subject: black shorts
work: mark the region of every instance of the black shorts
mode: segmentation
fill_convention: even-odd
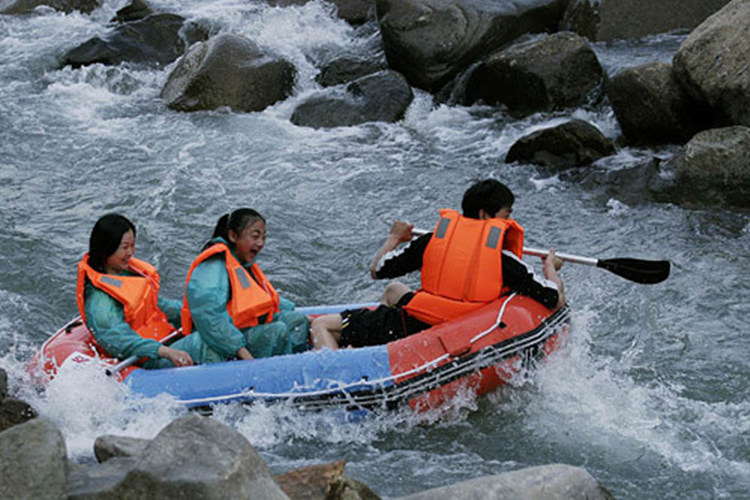
[[[399,301],[395,307],[379,306],[375,309],[360,309],[346,310],[341,313],[342,319],[342,332],[339,342],[340,347],[359,347],[384,344],[413,334],[428,328],[432,326],[408,315],[402,308],[414,297],[414,292],[407,292]]]

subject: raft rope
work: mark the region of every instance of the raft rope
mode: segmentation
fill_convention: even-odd
[[[234,399],[240,399],[245,397],[252,396],[260,398],[264,397],[273,398],[302,396],[307,397],[311,397],[320,396],[337,392],[344,392],[348,389],[364,384],[371,385],[378,385],[382,386],[397,379],[406,377],[429,370],[437,366],[441,362],[451,357],[449,353],[446,353],[413,369],[397,374],[370,381],[359,381],[337,386],[333,388],[323,389],[315,391],[305,392],[267,393],[261,393],[251,389],[237,393],[226,395],[186,400],[180,400],[180,402],[185,404],[208,403]],[[476,335],[470,340],[470,344],[473,344],[493,331],[501,325],[503,316],[507,306],[511,300],[515,297],[516,293],[512,293],[503,303],[499,311],[494,324],[482,332]]]

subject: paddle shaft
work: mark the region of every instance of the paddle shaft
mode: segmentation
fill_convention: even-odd
[[[105,369],[105,374],[108,376],[113,376],[136,363],[143,357],[133,355],[113,366]],[[182,336],[181,329],[176,330],[159,341],[162,345],[168,345],[174,341],[180,336]]]

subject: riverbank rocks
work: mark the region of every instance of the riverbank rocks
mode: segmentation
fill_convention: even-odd
[[[706,110],[683,90],[674,75],[670,64],[661,62],[654,62],[624,70],[609,79],[606,88],[613,110],[624,135],[630,144],[655,144],[670,143],[683,144],[699,131],[711,125]]]
[[[125,62],[148,65],[167,65],[183,55],[187,47],[193,43],[207,38],[208,34],[199,27],[185,21],[181,16],[167,13],[158,13],[116,27],[105,37],[94,37],[67,52],[62,58],[62,66],[70,65],[75,68],[96,63],[108,65],[117,65]]]
[[[401,500],[451,500],[459,498],[480,498],[484,500],[497,500],[518,498],[529,499],[560,499],[614,500],[614,498],[599,482],[584,469],[564,464],[554,464],[527,468],[498,475],[481,477],[443,487],[436,488],[401,498]]]
[[[750,53],[750,0],[734,0],[708,19],[692,32],[677,51],[673,60],[675,75],[682,86],[698,101],[705,102],[723,125],[741,125],[750,126],[750,65],[748,57]]]
[[[33,12],[38,6],[46,6],[62,12],[69,13],[75,11],[79,11],[83,13],[90,13],[100,6],[99,0],[5,0],[0,2],[0,14],[27,14]]]
[[[571,0],[560,24],[560,29],[573,31],[593,41],[610,41],[616,39],[640,38],[648,35],[667,32],[679,29],[691,29],[697,26],[712,14],[722,8],[730,0]]]
[[[674,160],[674,165],[680,200],[690,203],[698,203],[703,201],[716,202],[750,209],[750,127],[734,126],[707,130],[699,133],[688,142]]]
[[[513,115],[522,116],[539,111],[549,111],[579,106],[592,99],[601,85],[604,73],[596,55],[584,38],[569,32],[563,32],[516,43],[492,55],[472,72],[467,84],[466,97],[468,104],[480,100],[490,104],[505,104]]]
[[[509,150],[505,159],[506,163],[518,162],[535,164],[546,167],[560,169],[588,165],[603,157],[615,154],[615,148],[611,141],[605,137],[599,129],[591,124],[582,120],[572,120],[562,124],[536,131],[518,140]]]
[[[0,433],[0,498],[7,499],[63,499],[67,497],[67,452],[62,434],[54,424],[46,419],[35,419]]]
[[[438,90],[461,71],[521,35],[556,30],[568,0],[499,0],[492,2],[478,2],[470,0],[376,0],[377,16],[387,60],[391,68],[402,73],[413,86],[430,91]]]
[[[234,110],[247,112],[260,111],[285,98],[292,92],[296,70],[290,62],[267,55],[250,39],[235,34],[221,34],[204,42],[195,44],[181,60],[169,76],[167,81],[161,92],[161,96],[170,108],[181,111],[211,110],[221,107],[228,107]]]
[[[291,122],[297,125],[318,128],[326,128],[355,125],[375,121],[394,122],[400,120],[413,99],[413,92],[403,75],[391,70],[385,70],[358,79],[346,86],[344,90],[335,88],[310,98],[298,105],[291,116]]]

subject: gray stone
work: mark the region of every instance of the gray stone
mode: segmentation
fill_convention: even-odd
[[[750,126],[750,51],[750,0],[734,0],[704,22],[690,34],[677,51],[673,60],[674,72],[681,85],[696,99],[707,104],[711,109],[718,123],[725,125],[741,125]]]
[[[65,499],[67,491],[67,471],[66,448],[62,434],[54,424],[46,419],[35,419],[0,433],[0,479],[0,498],[7,499],[25,498],[34,499]]]
[[[594,478],[585,469],[563,464],[554,464],[527,468],[492,476],[481,477],[443,487],[428,490],[401,498],[411,500],[453,500],[459,498],[463,500],[503,500],[507,499],[546,500],[584,499],[591,500],[613,500],[612,495]]]
[[[560,125],[539,130],[518,140],[510,149],[506,156],[505,163],[520,162],[529,163],[552,168],[567,168],[588,165],[601,158],[615,153],[615,149],[611,141],[604,136],[598,128],[582,120],[571,120]]]
[[[705,110],[680,87],[669,63],[653,62],[634,68],[627,69],[610,78],[606,86],[611,105],[624,135],[630,143],[639,144],[684,143],[699,131],[710,126],[710,121]]]
[[[154,11],[148,3],[144,0],[132,0],[132,2],[126,6],[118,10],[111,22],[118,23],[125,23],[135,21],[146,18],[148,16],[154,13]]]
[[[688,142],[674,161],[674,168],[681,191],[679,198],[690,203],[705,201],[731,205],[745,208],[750,207],[750,128],[742,126],[727,127],[707,130],[699,133]]]
[[[342,126],[350,126],[375,121],[394,122],[400,120],[413,99],[413,92],[405,78],[395,71],[386,70],[356,80],[348,85],[344,92],[325,92],[310,98],[298,105],[292,114],[291,121],[297,125],[318,128],[326,128]]]
[[[183,17],[172,14],[161,13],[148,16],[146,18],[120,25],[103,38],[95,37],[72,49],[63,56],[62,65],[76,67],[99,63],[107,65],[116,65],[125,62],[150,65],[167,65],[182,55],[190,44],[206,38],[208,34],[199,29],[188,29]]]
[[[602,68],[594,52],[583,37],[569,32],[563,32],[517,43],[492,55],[472,73],[467,84],[467,102],[472,103],[479,99],[491,104],[501,103],[506,105],[512,114],[520,116],[540,111],[549,111],[571,107],[577,107],[595,98],[604,76]]]
[[[43,6],[47,6],[59,11],[67,13],[78,11],[85,13],[90,13],[101,5],[98,0],[5,0],[0,2],[0,14],[27,14],[32,12],[36,7]]]
[[[340,58],[333,61],[324,67],[316,78],[316,80],[322,87],[328,87],[351,82],[359,78],[387,69],[386,65],[382,62],[362,59],[350,58]]]
[[[247,38],[231,34],[223,34],[212,38],[206,42],[195,44],[181,60],[169,76],[161,95],[170,108],[182,111],[208,110],[226,106],[238,111],[261,111],[276,102],[285,99],[292,91],[296,72],[292,63],[279,59],[275,59],[263,53],[256,44]]]
[[[553,31],[558,26],[568,0],[505,0],[487,1],[465,0],[377,0],[377,15],[387,60],[391,68],[402,73],[413,86],[432,91],[438,90],[464,69],[523,34]]]
[[[109,435],[104,435],[96,438],[94,445],[94,453],[97,460],[101,463],[115,457],[132,457],[141,455],[143,451],[151,441],[147,439]]]
[[[697,26],[712,14],[722,8],[730,0],[571,0],[560,24],[560,30],[570,30],[595,41],[608,41],[616,39],[640,38],[648,35],[667,32],[679,29],[691,29]]]
[[[21,424],[37,417],[36,411],[26,402],[15,398],[7,398],[0,401],[0,432],[16,425]]]
[[[378,500],[380,497],[364,484],[346,476],[344,472],[345,461],[323,464],[304,467],[282,474],[273,477],[288,497],[298,499],[353,500]]]

